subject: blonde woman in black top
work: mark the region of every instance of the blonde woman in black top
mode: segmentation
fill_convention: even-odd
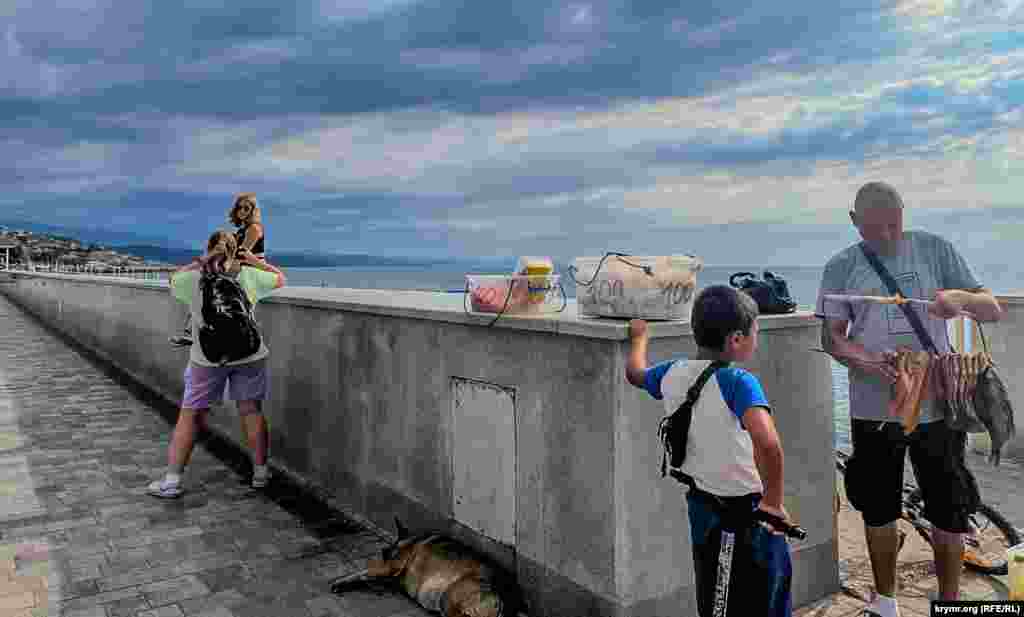
[[[265,231],[261,219],[261,212],[254,193],[242,193],[236,196],[232,207],[228,213],[228,221],[236,227],[235,237],[238,249],[237,254],[242,260],[247,254],[265,262]],[[186,319],[183,335],[170,338],[170,342],[177,346],[190,346],[193,342],[190,325],[190,314]]]
[[[265,230],[261,220],[261,213],[255,195],[251,193],[242,193],[236,197],[233,206],[228,215],[229,221],[238,228],[235,234],[238,246],[238,251],[242,254],[248,253],[259,259],[265,260]]]

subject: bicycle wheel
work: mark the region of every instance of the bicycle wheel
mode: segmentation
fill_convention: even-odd
[[[999,513],[989,506],[981,504],[976,512],[969,517],[970,530],[964,537],[964,565],[969,569],[986,575],[1007,575],[1006,553],[1008,548],[1021,543],[1021,536],[1013,526]]]
[[[837,449],[835,452],[835,457],[836,467],[838,471],[845,474],[847,462],[850,456],[844,452]]]

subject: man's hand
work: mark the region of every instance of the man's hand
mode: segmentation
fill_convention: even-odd
[[[965,300],[963,292],[956,290],[941,290],[936,292],[933,302],[929,305],[928,312],[933,317],[944,320],[956,317],[963,312],[965,305]]]
[[[886,351],[882,352],[865,352],[864,357],[852,357],[848,358],[849,364],[861,372],[878,377],[890,383],[895,383],[898,377],[894,362],[897,352],[893,351]]]

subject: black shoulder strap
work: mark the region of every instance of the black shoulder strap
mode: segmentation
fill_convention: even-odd
[[[903,298],[907,297],[900,289],[897,283],[892,276],[878,258],[874,251],[869,248],[865,242],[861,242],[860,246],[864,254],[890,292]],[[924,327],[919,316],[909,303],[904,303],[899,305],[907,317],[916,334],[924,347],[932,353],[939,353],[930,335]]]
[[[687,395],[687,401],[691,403],[696,403],[705,384],[714,372],[721,368],[727,367],[728,363],[716,360],[710,363],[702,372],[688,390]]]
[[[702,389],[711,376],[716,370],[729,366],[728,362],[716,361],[711,362],[702,372],[688,390],[686,398],[672,415],[680,414],[681,426],[680,431],[682,435],[688,435],[692,419],[693,408],[700,396]],[[673,468],[670,475],[680,481],[694,488],[694,483],[691,477]],[[663,454],[662,475],[665,476],[667,467],[667,454]]]

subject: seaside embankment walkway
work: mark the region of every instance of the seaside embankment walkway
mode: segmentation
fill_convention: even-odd
[[[328,580],[359,568],[390,541],[385,532],[323,505],[278,481],[260,493],[246,486],[248,464],[230,448],[211,440],[197,448],[185,478],[188,494],[178,501],[159,501],[144,494],[144,485],[164,472],[166,447],[174,409],[51,332],[0,296],[0,616],[157,617],[196,615],[207,617],[355,616],[364,617],[415,617],[428,615],[402,596],[356,593],[337,598],[327,591]],[[1019,466],[1009,463],[994,471],[972,455],[986,498],[1021,526],[1024,512],[1024,477]],[[864,587],[866,555],[855,513],[841,512],[841,551],[854,593]],[[904,585],[904,615],[927,614],[927,594],[936,584],[925,563],[912,563],[913,554],[904,571],[912,574]],[[864,603],[847,594],[838,594],[797,612],[801,615],[853,615]],[[970,597],[998,597],[998,582],[966,574],[965,587]]]

